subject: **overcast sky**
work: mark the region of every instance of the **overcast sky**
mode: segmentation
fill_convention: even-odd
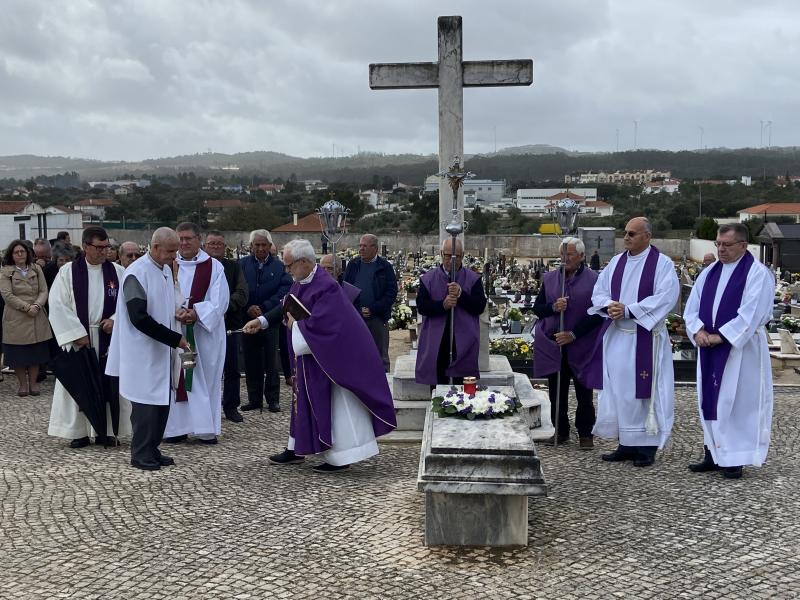
[[[614,151],[629,149],[634,146],[634,121],[638,121],[638,148],[693,149],[703,146],[756,147],[769,141],[775,146],[800,145],[800,121],[797,117],[800,13],[792,0],[523,0],[517,1],[349,0],[2,0],[0,14],[0,155],[25,153],[130,160],[212,151],[229,153],[267,149],[303,157],[351,154],[361,151],[431,154],[437,150],[437,90],[370,91],[367,81],[370,62],[436,61],[436,16],[463,15],[464,60],[534,58],[534,84],[529,87],[466,89],[464,93],[465,153],[491,152],[495,148],[542,143],[588,151]]]

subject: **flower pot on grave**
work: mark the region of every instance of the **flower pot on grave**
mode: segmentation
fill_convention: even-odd
[[[521,321],[515,320],[509,320],[509,334],[522,334],[522,325]]]

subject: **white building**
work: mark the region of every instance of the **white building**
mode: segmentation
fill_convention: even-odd
[[[668,179],[661,181],[654,181],[645,185],[643,189],[643,193],[648,194],[653,194],[663,192],[670,194],[678,192],[681,181],[677,179]]]
[[[73,204],[74,209],[85,215],[85,220],[90,221],[95,219],[104,220],[107,208],[120,205],[117,201],[110,198],[98,197],[85,198]]]
[[[576,188],[572,189],[562,188],[534,188],[532,189],[518,189],[516,196],[516,205],[523,213],[530,214],[543,214],[547,212],[548,207],[553,201],[553,197],[559,194],[571,194],[571,197],[582,202],[597,200],[597,188]]]
[[[591,172],[570,174],[566,175],[564,179],[566,184],[586,184],[609,183],[633,185],[639,184],[640,185],[659,179],[671,179],[671,171],[661,172],[651,169],[641,171],[625,172],[617,171],[613,173],[607,173],[602,171],[595,173]]]
[[[473,179],[469,179],[464,181],[462,189],[465,195],[465,205],[467,193],[474,199],[473,204],[483,202],[500,202],[505,195],[505,190],[506,184],[505,180],[496,181],[492,180]],[[429,193],[438,192],[440,184],[442,178],[436,175],[432,175],[426,178],[424,192]]]
[[[126,180],[104,181],[92,181],[88,182],[91,189],[96,187],[108,189],[114,189],[122,187],[131,188],[148,188],[151,184],[151,180],[141,179],[137,180]]]
[[[80,240],[83,229],[83,219],[81,213],[62,206],[52,206],[45,209],[38,204],[26,201],[0,201],[0,242],[4,247],[14,239],[28,239],[43,238],[47,239],[54,238],[58,231],[67,231],[73,240]]]

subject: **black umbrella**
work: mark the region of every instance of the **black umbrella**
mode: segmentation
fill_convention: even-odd
[[[119,404],[116,386],[112,378],[103,376],[95,351],[87,345],[76,350],[60,351],[51,362],[51,368],[55,376],[74,400],[99,436],[106,437],[107,424],[105,403],[109,403],[111,408],[113,432],[117,435],[119,424]]]

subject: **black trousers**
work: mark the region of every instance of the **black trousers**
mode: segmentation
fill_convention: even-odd
[[[390,361],[388,353],[389,339],[389,331],[387,323],[380,318],[376,317],[371,317],[364,320],[374,340],[384,366],[384,370],[388,373],[390,368]]]
[[[567,353],[562,351],[560,399],[559,406],[558,434],[560,438],[569,436],[570,427],[568,405],[568,396],[570,381],[573,383],[577,400],[577,405],[575,417],[575,424],[579,437],[590,437],[596,419],[593,401],[593,390],[584,386],[575,378],[567,359]],[[548,375],[548,384],[551,407],[551,419],[555,425],[556,418],[557,373]]]
[[[157,464],[161,455],[159,448],[166,426],[170,408],[169,404],[165,405],[150,405],[131,402],[132,411],[131,416],[132,433],[131,450],[131,459],[142,464]]]
[[[226,351],[223,372],[223,390],[222,403],[223,413],[227,413],[238,408],[240,404],[240,379],[241,377],[239,367],[239,341],[242,336],[237,334],[227,335],[226,344]]]
[[[243,336],[242,343],[245,365],[245,373],[249,404],[256,406],[263,406],[264,399],[270,404],[279,403],[280,382],[278,368],[278,327],[269,327],[256,334]]]

